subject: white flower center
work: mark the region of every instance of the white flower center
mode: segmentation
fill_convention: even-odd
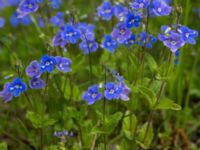
[[[114,89],[112,89],[108,92],[111,94],[115,93],[114,92]]]
[[[140,3],[139,6],[141,8],[145,7],[144,6],[144,3]]]
[[[172,46],[173,45],[176,45],[176,42],[175,41],[171,41]]]
[[[157,11],[160,12],[163,10],[160,8],[158,8]]]
[[[188,33],[187,33],[184,35],[188,38],[190,34]]]

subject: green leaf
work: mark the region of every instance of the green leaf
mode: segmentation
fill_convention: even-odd
[[[120,112],[118,112],[112,115],[106,116],[105,121],[104,127],[102,122],[102,127],[99,127],[98,125],[92,128],[91,134],[108,134],[112,132],[118,124],[118,123],[121,119],[122,117],[122,113]]]
[[[158,71],[158,67],[156,62],[154,58],[150,55],[148,55],[147,60],[149,67],[152,72],[154,72]]]
[[[153,139],[154,134],[153,132],[153,128],[151,124],[150,123],[149,128],[147,123],[146,122],[142,127],[140,131],[139,130],[139,134],[136,140],[136,141],[142,148],[147,149],[149,148],[151,143]],[[148,127],[148,131],[147,129]]]
[[[151,108],[155,105],[156,101],[156,95],[153,91],[146,87],[142,86],[138,86],[138,91],[147,99],[149,103]]]
[[[36,128],[42,128],[50,126],[54,124],[55,124],[56,120],[43,116],[40,115],[30,111],[28,111],[26,115],[26,117],[30,122],[31,120],[32,125]]]
[[[0,150],[7,150],[7,144],[5,142],[1,142],[3,143],[0,143]]]
[[[106,117],[105,124],[105,131],[109,133],[111,133],[115,128],[118,124],[118,123],[121,119],[122,117],[122,113],[120,112],[118,112],[112,115],[108,115],[110,116]]]
[[[165,98],[166,99],[162,99],[158,104],[156,104],[154,108],[157,109],[161,109],[162,110],[166,109],[177,110],[181,110],[181,106],[173,102],[172,100]]]

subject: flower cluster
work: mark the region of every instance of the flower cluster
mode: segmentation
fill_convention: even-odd
[[[93,25],[79,22],[79,23],[74,24],[71,22],[68,23],[64,25],[65,26],[60,27],[60,29],[54,37],[52,42],[54,46],[56,46],[65,47],[67,43],[74,44],[78,43],[80,39],[81,40],[82,40],[79,44],[79,48],[87,55],[92,52],[94,52],[96,51],[98,47],[98,43],[96,41],[95,43],[95,38],[94,31],[95,27]]]
[[[83,100],[87,102],[89,106],[93,104],[97,101],[102,99],[103,97],[103,96],[108,100],[120,99],[124,101],[128,101],[129,99],[128,94],[130,93],[130,89],[125,83],[122,77],[117,74],[115,74],[116,81],[114,82],[107,82],[105,85],[104,91],[100,92],[101,89],[102,91],[102,86],[98,86],[97,84],[94,85],[89,87],[87,91],[82,95]]]
[[[35,60],[33,61],[27,66],[26,71],[26,75],[32,78],[31,79],[29,82],[29,84],[30,88],[35,89],[40,89],[46,86],[46,83],[40,78],[42,75],[42,73],[46,72],[51,73],[55,67],[60,71],[64,73],[71,71],[71,67],[70,69],[71,64],[71,60],[68,58],[63,57],[59,56],[54,57],[52,56],[44,55],[39,62]],[[12,82],[8,83],[5,84],[4,87],[3,91],[0,92],[0,97],[2,97],[5,102],[8,102],[12,100],[13,96],[16,97],[21,96],[19,95],[27,90],[27,86],[26,85],[22,80],[21,78],[15,78]]]
[[[16,77],[18,78],[15,78],[12,82],[8,83],[5,84],[4,87],[3,91],[0,92],[0,98],[1,96],[6,103],[12,100],[13,96],[16,97],[21,96],[19,95],[27,90],[27,86],[26,85],[22,80],[23,79]]]
[[[148,48],[152,48],[152,43],[153,45],[156,41],[156,37],[145,32],[141,32],[137,37],[136,34],[132,33],[132,28],[138,28],[140,27],[142,15],[139,11],[141,9],[147,8],[150,2],[149,0],[137,0],[139,1],[134,1],[134,3],[132,3],[133,10],[126,7],[120,4],[116,4],[115,6],[112,6],[110,2],[106,1],[105,1],[98,7],[97,11],[97,15],[101,18],[108,21],[114,15],[119,19],[119,23],[115,26],[111,34],[106,34],[102,43],[102,47],[107,50],[111,53],[114,53],[115,49],[121,44],[128,47],[134,45],[132,44],[136,44],[140,46],[145,46]]]
[[[161,32],[158,36],[159,40],[163,42],[165,46],[169,48],[173,53],[175,52],[187,43],[192,44],[192,45],[196,44],[195,38],[199,37],[198,36],[198,32],[187,27],[182,25],[176,25],[176,24],[171,27],[167,26],[162,26],[161,28],[162,34]]]
[[[46,72],[51,73],[55,67],[60,71],[64,73],[71,71],[70,67],[71,63],[71,60],[68,58],[58,56],[54,57],[52,56],[44,55],[41,59],[39,64],[37,60],[32,61],[26,69],[26,75],[32,78],[29,82],[29,86],[34,89],[39,89],[43,88],[46,84],[45,83],[40,77],[42,74],[42,73]]]

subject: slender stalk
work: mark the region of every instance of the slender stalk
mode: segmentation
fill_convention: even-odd
[[[24,92],[24,94],[26,98],[32,109],[34,109],[33,105],[31,100],[26,92]]]
[[[41,150],[43,150],[44,146],[43,138],[44,136],[43,128],[41,128],[39,129],[40,135],[40,146]]]
[[[105,133],[105,122],[106,108],[106,100],[104,96],[103,103],[103,129]],[[104,132],[104,138],[103,136],[104,141],[103,139],[104,143],[104,150],[108,149],[107,148],[106,135]],[[105,74],[104,81],[105,82],[104,85],[104,87],[107,81],[105,80],[107,80],[106,77],[106,67],[104,67]]]
[[[91,85],[93,80],[92,77],[92,71],[93,73],[92,68],[92,61],[91,52],[90,45],[86,37],[85,32],[84,35],[87,45],[89,53],[89,69],[90,75],[90,79]]]

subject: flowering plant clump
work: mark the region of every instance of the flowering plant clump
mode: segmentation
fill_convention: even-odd
[[[118,150],[171,149],[198,150],[199,144],[197,133],[200,127],[198,122],[199,110],[200,89],[199,68],[199,24],[198,20],[199,14],[198,2],[189,0],[182,1],[178,0],[90,0],[86,1],[78,0],[74,1],[54,0],[0,0],[0,113],[1,118],[0,137],[0,150],[15,149],[24,150],[28,149],[49,150],[66,150],[70,149],[77,150],[107,150],[114,149]]]

